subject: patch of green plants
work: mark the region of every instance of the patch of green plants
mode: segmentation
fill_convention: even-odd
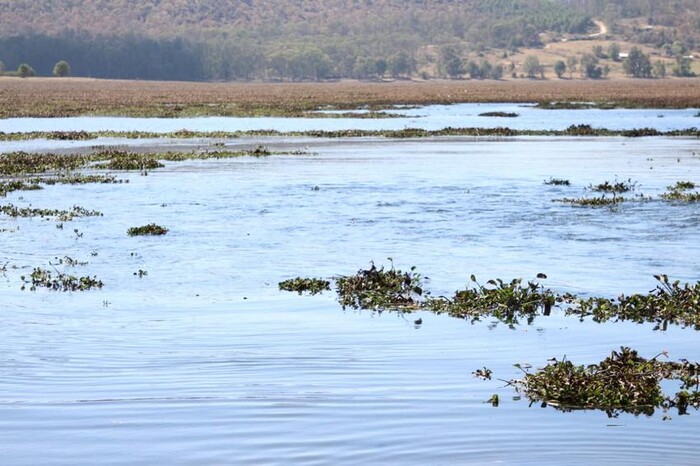
[[[319,294],[325,291],[330,291],[330,281],[318,278],[304,278],[298,277],[292,279],[284,280],[278,284],[280,290],[284,291],[297,292],[301,295],[302,293],[307,292],[312,295]]]
[[[544,181],[545,186],[546,185],[563,186],[569,186],[571,185],[570,180],[566,179],[552,178],[551,176],[549,179]]]
[[[616,417],[621,413],[652,415],[656,409],[661,408],[665,412],[672,408],[677,409],[679,415],[687,414],[688,407],[700,408],[700,364],[686,361],[676,362],[667,362],[658,360],[662,353],[651,359],[642,358],[636,351],[623,346],[619,351],[613,351],[611,355],[597,364],[585,365],[576,365],[565,359],[561,361],[553,359],[543,368],[535,372],[530,372],[518,365],[525,374],[523,378],[507,382],[532,402],[555,408],[564,411],[591,409],[604,411],[611,417]],[[665,380],[675,380],[680,382],[680,390],[673,395],[667,395],[662,391],[661,382]]]
[[[485,316],[493,317],[511,326],[518,324],[521,319],[525,319],[530,325],[538,315],[549,315],[553,306],[562,299],[536,281],[530,281],[523,285],[522,279],[514,279],[506,283],[502,279],[488,280],[485,285],[480,285],[473,274],[470,278],[471,284],[464,289],[456,292],[453,297],[430,298],[424,303],[423,308],[436,313],[445,313],[453,317],[468,319],[474,322]],[[539,274],[537,278],[546,278],[545,274]]]
[[[421,276],[413,266],[406,272],[393,268],[393,261],[390,268],[377,267],[372,263],[370,269],[362,269],[350,276],[338,276],[334,278],[338,300],[342,307],[380,311],[395,310],[402,312],[422,310],[477,322],[483,318],[494,318],[512,327],[522,323],[532,324],[537,317],[550,315],[554,308],[561,308],[566,316],[575,316],[581,319],[591,318],[594,322],[629,321],[654,324],[654,330],[666,331],[669,325],[689,326],[700,331],[700,282],[681,285],[679,281],[671,282],[666,275],[655,275],[659,283],[655,289],[646,294],[621,295],[617,298],[597,297],[582,298],[570,292],[554,292],[537,281],[546,278],[546,274],[538,274],[537,279],[525,283],[519,278],[508,281],[497,279],[489,280],[482,286],[473,275],[465,289],[456,291],[452,297],[432,297],[423,287]],[[300,292],[325,291],[329,285],[324,279],[297,278],[280,283],[280,290]]]
[[[606,180],[602,183],[595,185],[591,185],[587,188],[592,191],[615,194],[620,194],[635,191],[638,182],[634,182],[630,179],[627,180],[610,182]]]
[[[7,194],[11,192],[23,190],[39,190],[43,188],[39,184],[32,181],[22,180],[10,180],[8,181],[0,181],[0,197],[6,197]]]
[[[356,274],[349,276],[340,276],[335,278],[338,300],[343,308],[350,307],[356,309],[384,310],[397,309],[408,311],[417,307],[419,297],[423,295],[421,275],[415,272],[415,266],[405,272],[394,268],[393,263],[390,258],[391,265],[388,270],[382,266],[378,268],[372,263],[370,269],[360,269]]]
[[[7,175],[19,175],[37,173],[43,173],[51,171],[72,171],[85,166],[90,160],[89,156],[81,154],[69,154],[29,153],[20,151],[3,154],[0,154],[0,174]]]
[[[77,217],[81,217],[104,216],[101,212],[94,210],[90,210],[76,205],[69,210],[51,209],[26,207],[20,208],[10,204],[0,206],[0,213],[16,218],[21,217],[25,218],[38,217],[46,218],[53,217],[60,221],[70,221]]]
[[[517,113],[511,112],[493,111],[491,112],[486,112],[479,114],[479,116],[484,117],[493,117],[514,118],[519,116],[519,114]]]
[[[685,327],[692,326],[696,330],[700,330],[700,282],[692,285],[688,284],[681,285],[679,280],[671,282],[667,275],[654,275],[655,279],[659,282],[656,287],[647,294],[634,294],[627,296],[623,294],[613,299],[594,297],[583,299],[575,299],[566,314],[584,317],[591,316],[595,322],[616,321],[631,321],[639,323],[648,322],[655,323],[655,329],[666,330],[669,324],[680,325]]]
[[[693,192],[686,192],[697,188],[695,183],[688,181],[680,181],[675,184],[667,187],[668,191],[665,193],[661,194],[661,198],[668,201],[691,202],[700,202],[700,192],[697,191]]]
[[[554,199],[555,202],[559,202],[566,203],[579,206],[589,207],[608,206],[613,206],[621,203],[627,200],[623,197],[619,196],[608,197],[602,196],[596,197],[567,198],[558,199]]]
[[[137,227],[132,227],[127,230],[127,234],[130,236],[134,236],[163,235],[167,234],[169,230],[162,226],[158,225],[154,223],[149,224]]]
[[[95,288],[103,288],[103,283],[95,277],[84,276],[78,277],[57,272],[55,276],[51,271],[41,268],[35,268],[29,277],[22,276],[21,279],[24,283],[21,290],[25,290],[27,285],[29,285],[29,290],[34,291],[39,287],[54,291],[86,291]]]

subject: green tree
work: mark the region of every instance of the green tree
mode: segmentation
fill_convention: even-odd
[[[605,58],[605,56],[603,52],[603,48],[602,45],[596,45],[592,47],[592,50],[595,57],[600,59]]]
[[[392,56],[389,62],[389,69],[392,76],[395,77],[406,76],[412,73],[416,69],[415,60],[405,52],[400,52],[393,56]]]
[[[20,64],[17,70],[17,74],[21,77],[23,78],[35,76],[35,70],[29,65],[25,63],[21,63],[23,64]]]
[[[481,73],[481,69],[479,65],[475,62],[471,60],[467,63],[466,67],[466,71],[469,75],[471,79],[482,79],[483,77]]]
[[[461,58],[457,57],[453,57],[448,61],[446,62],[445,66],[447,75],[452,78],[456,78],[462,76],[465,72],[464,62]]]
[[[691,62],[689,57],[683,56],[678,56],[676,59],[676,63],[673,67],[672,72],[673,75],[679,77],[694,77],[695,73],[691,69]]]
[[[629,76],[637,78],[650,78],[652,74],[652,66],[648,55],[644,54],[638,47],[632,47],[627,58],[623,62],[623,71]]]
[[[592,79],[598,79],[602,77],[603,73],[603,69],[598,65],[599,61],[594,55],[590,54],[585,54],[581,56],[580,63],[581,68],[580,69],[582,76]]]
[[[653,67],[652,72],[653,77],[660,79],[665,78],[667,73],[666,66],[664,62],[660,60],[658,60],[654,63]]]
[[[612,60],[616,62],[620,61],[620,45],[614,42],[609,45],[608,50],[608,55]]]
[[[504,74],[504,69],[503,65],[499,63],[492,68],[491,73],[491,78],[497,80],[503,79],[502,78]]]
[[[560,80],[566,71],[566,63],[562,60],[558,60],[554,65],[554,69],[555,73]]]
[[[543,73],[543,68],[538,59],[535,55],[528,55],[525,59],[523,65],[523,70],[528,78],[535,78]]]
[[[69,75],[70,73],[70,67],[68,63],[64,60],[60,60],[62,61],[57,62],[54,67],[53,70],[53,75],[57,77],[64,77]]]

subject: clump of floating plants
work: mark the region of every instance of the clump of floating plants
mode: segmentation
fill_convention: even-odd
[[[350,276],[338,276],[334,278],[338,300],[342,307],[380,311],[387,310],[397,310],[403,312],[422,310],[468,320],[475,322],[487,317],[494,318],[512,327],[524,321],[531,325],[538,316],[549,316],[554,308],[561,308],[565,315],[591,319],[596,322],[619,321],[629,321],[655,324],[654,330],[666,330],[669,325],[690,326],[700,331],[700,282],[681,285],[679,281],[671,282],[666,275],[656,275],[659,285],[646,294],[621,295],[617,298],[599,297],[582,298],[570,292],[559,293],[543,286],[538,280],[547,278],[545,274],[538,274],[537,279],[525,283],[519,278],[508,281],[497,279],[489,280],[482,286],[472,274],[469,284],[463,289],[456,291],[452,297],[432,297],[423,287],[421,276],[413,266],[406,272],[394,268],[392,261],[390,268],[378,267],[371,263],[370,269],[362,269]],[[329,284],[325,279],[297,278],[279,283],[280,290],[316,293],[328,290]]]
[[[687,284],[681,285],[679,280],[671,282],[667,275],[655,275],[658,285],[647,294],[621,295],[614,299],[594,297],[572,301],[572,306],[566,310],[568,315],[591,316],[595,322],[615,321],[652,322],[656,324],[655,329],[666,330],[669,324],[693,327],[700,331],[700,282],[693,285]]]
[[[149,224],[137,227],[132,227],[127,230],[127,234],[130,236],[154,236],[163,235],[167,234],[169,230],[162,226],[158,225],[154,223]]]
[[[687,414],[688,407],[700,408],[700,364],[682,360],[678,362],[662,361],[658,359],[664,352],[651,359],[642,358],[636,351],[623,346],[619,351],[613,351],[611,355],[599,363],[586,366],[576,365],[565,359],[560,361],[553,359],[543,368],[532,373],[518,365],[525,374],[523,378],[507,381],[511,385],[521,394],[534,403],[540,403],[544,406],[551,406],[563,411],[593,409],[605,411],[612,418],[624,413],[652,415],[657,407],[666,412],[671,408],[676,408],[679,415]],[[660,386],[663,380],[675,380],[680,382],[680,390],[672,396],[666,395]]]
[[[409,311],[417,307],[418,299],[423,293],[421,276],[415,272],[415,266],[406,272],[394,268],[392,261],[388,270],[382,266],[378,268],[372,263],[370,269],[360,269],[356,274],[349,276],[340,276],[335,278],[338,300],[343,308],[382,310],[387,309],[400,309]]]
[[[325,291],[330,291],[330,281],[319,278],[305,278],[297,277],[297,278],[285,280],[278,284],[280,290],[293,292],[297,292],[301,295],[302,293],[307,292],[312,295],[319,294]]]
[[[40,268],[35,268],[29,277],[22,276],[21,280],[26,284],[22,286],[22,290],[26,289],[26,285],[29,285],[29,290],[34,291],[39,287],[46,288],[53,291],[86,291],[95,288],[103,288],[103,283],[95,277],[84,276],[78,277],[57,272],[55,276],[48,270]]]
[[[549,179],[544,181],[545,186],[546,185],[563,186],[569,186],[571,185],[570,180],[566,179],[552,178],[551,176]]]
[[[491,112],[486,112],[479,114],[479,116],[484,117],[493,117],[514,118],[519,116],[519,114],[517,113],[511,112],[493,111]]]
[[[661,198],[668,201],[692,202],[696,202],[700,201],[700,191],[688,192],[698,188],[695,183],[688,181],[680,181],[675,184],[667,187],[668,191],[665,193],[661,194]]]
[[[0,213],[4,214],[11,217],[27,217],[25,218],[38,217],[47,218],[54,217],[60,221],[70,221],[77,217],[83,217],[104,216],[101,212],[94,210],[89,210],[83,207],[78,206],[74,206],[69,210],[53,209],[24,207],[20,208],[10,204],[0,206]]]
[[[502,279],[488,280],[484,286],[477,282],[476,278],[473,274],[470,279],[472,285],[456,292],[452,298],[430,298],[422,305],[425,309],[438,313],[445,313],[453,317],[468,319],[477,321],[484,316],[491,316],[509,325],[519,324],[519,319],[525,318],[530,325],[538,315],[549,315],[553,306],[558,302],[562,302],[563,298],[555,295],[552,291],[535,281],[530,281],[523,285],[522,279],[515,279],[505,283]],[[538,278],[546,278],[545,274],[539,274]]]
[[[556,199],[553,201],[586,207],[597,206],[613,206],[622,203],[631,199],[642,200],[649,199],[642,195],[637,195],[632,198],[623,197],[622,194],[629,193],[635,190],[638,182],[634,182],[630,179],[621,181],[616,180],[614,182],[606,181],[596,185],[589,185],[587,189],[594,192],[603,194],[599,196],[574,198],[568,198]]]

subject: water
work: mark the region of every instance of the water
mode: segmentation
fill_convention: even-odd
[[[470,373],[486,365],[502,380],[520,376],[513,363],[530,363],[539,368],[553,355],[582,363],[597,362],[622,345],[634,347],[648,358],[668,349],[671,359],[700,359],[696,332],[675,328],[661,334],[648,325],[583,323],[558,314],[512,330],[489,319],[477,324],[425,313],[421,327],[412,323],[419,316],[342,311],[330,294],[306,298],[276,290],[278,281],[291,277],[351,274],[373,261],[406,269],[415,264],[435,294],[448,294],[463,286],[472,272],[483,282],[493,277],[528,279],[543,271],[551,288],[606,296],[651,290],[656,272],[693,283],[700,278],[700,205],[668,205],[660,201],[625,204],[617,210],[576,208],[550,200],[582,195],[587,184],[632,177],[644,194],[656,196],[677,180],[699,181],[698,139],[646,138],[516,138],[501,140],[446,138],[426,140],[303,140],[313,155],[170,163],[148,175],[119,174],[131,183],[118,185],[59,186],[9,195],[4,202],[50,208],[84,207],[104,211],[104,217],[74,220],[57,229],[54,221],[0,217],[0,262],[9,269],[0,279],[4,310],[0,315],[0,463],[10,465],[137,464],[495,464],[548,465],[569,464],[697,464],[696,435],[700,412],[663,421],[660,413],[650,418],[624,414],[614,420],[599,412],[564,413],[511,399],[515,393],[501,382],[476,380]],[[20,277],[65,255],[90,263],[70,273],[96,275],[105,282],[104,290],[73,294],[22,291]],[[126,228],[154,221],[171,229],[165,238],[130,238]],[[296,139],[265,139],[271,148],[283,149],[300,144]],[[571,187],[544,186],[549,177],[571,179]],[[495,392],[501,396],[499,408],[484,402]],[[234,144],[253,145],[259,141],[246,138]]]
[[[255,117],[247,118],[225,117],[172,118],[83,117],[61,118],[13,118],[0,120],[0,132],[53,131],[143,131],[163,133],[185,129],[193,131],[225,131],[276,130],[281,132],[323,130],[398,130],[406,128],[419,128],[429,130],[437,130],[447,127],[469,127],[488,128],[506,126],[514,129],[553,130],[562,130],[573,124],[588,124],[594,127],[618,130],[641,128],[654,128],[660,131],[678,130],[700,126],[697,109],[616,109],[608,110],[590,109],[568,110],[541,110],[532,105],[512,104],[458,104],[454,105],[437,105],[415,108],[405,108],[389,109],[390,113],[402,116],[398,118],[376,119],[346,118],[305,118]],[[483,117],[479,114],[495,111],[518,113],[518,118]]]

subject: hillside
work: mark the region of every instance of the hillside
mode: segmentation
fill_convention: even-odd
[[[31,64],[39,75],[50,75],[54,64],[63,58],[71,64],[71,75],[118,78],[193,80],[233,80],[252,79],[317,80],[335,78],[421,77],[470,76],[467,70],[449,68],[450,63],[483,62],[486,57],[508,77],[520,67],[524,50],[543,50],[547,45],[570,39],[586,38],[599,30],[592,18],[602,18],[615,36],[602,38],[646,44],[662,52],[675,44],[693,51],[700,42],[700,14],[697,10],[697,0],[680,0],[672,2],[569,0],[211,0],[57,0],[45,2],[30,0],[0,0],[0,59],[10,71],[23,62]]]

